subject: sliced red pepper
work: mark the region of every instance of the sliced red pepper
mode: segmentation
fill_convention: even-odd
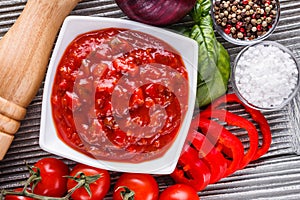
[[[228,167],[225,173],[224,177],[228,176],[232,174],[237,170],[239,169],[241,161],[242,161],[244,154],[244,149],[243,145],[239,139],[229,131],[221,125],[218,123],[212,120],[210,120],[206,118],[200,118],[199,123],[199,127],[202,132],[211,140],[216,140],[216,138],[214,138],[216,133],[221,135],[220,136],[217,141],[218,143],[218,147],[220,151],[232,159],[229,163]]]
[[[258,133],[256,128],[251,122],[244,118],[238,115],[232,113],[226,110],[210,110],[212,109],[205,111],[204,117],[213,118],[217,118],[222,121],[227,123],[227,125],[235,126],[244,129],[248,132],[249,141],[250,145],[248,150],[246,154],[244,156],[240,164],[240,169],[242,169],[246,167],[253,159],[253,158],[256,154],[258,147],[259,143],[258,142]],[[203,114],[201,114],[201,117],[203,117]]]
[[[175,169],[171,174],[171,177],[176,181],[174,182],[187,184],[193,187],[198,191],[200,191],[206,188],[210,181],[211,173],[208,167],[203,160],[200,159],[196,150],[191,147],[187,144],[186,144],[184,148],[184,150],[180,157],[177,165]]]
[[[271,145],[272,139],[272,137],[270,127],[264,115],[258,110],[252,108],[243,103],[236,95],[237,94],[231,93],[233,94],[228,94],[221,97],[214,101],[207,110],[212,109],[221,109],[222,106],[228,102],[233,103],[238,103],[243,106],[246,112],[249,113],[252,118],[259,126],[260,132],[261,130],[262,138],[263,140],[256,153],[252,160],[256,160],[258,159],[268,151]]]
[[[256,160],[260,158],[262,156],[267,153],[271,145],[272,141],[272,136],[271,132],[270,127],[265,117],[260,111],[252,109],[252,110],[250,114],[252,118],[259,126],[263,137],[263,141],[261,145],[258,149],[255,156],[254,156],[252,160]],[[248,108],[245,110],[249,110],[249,108]]]
[[[196,130],[192,130],[188,133],[193,138],[191,142],[192,146],[198,151],[199,158],[202,158],[203,160],[209,168],[211,173],[210,182],[208,183],[212,184],[215,183],[224,177],[225,173],[227,169],[227,161],[221,153],[213,146],[212,145],[202,133],[196,131]],[[209,151],[210,152],[206,153],[206,148],[208,148],[202,145],[204,144],[205,146],[205,141],[207,142],[209,146],[208,147]]]

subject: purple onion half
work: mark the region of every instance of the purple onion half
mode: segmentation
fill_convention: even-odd
[[[187,15],[189,11],[193,8],[197,0],[114,0],[126,16],[133,20],[152,25],[162,26],[165,25],[169,25],[177,22]]]

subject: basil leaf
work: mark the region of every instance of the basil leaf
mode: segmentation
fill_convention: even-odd
[[[191,12],[190,13],[191,16],[196,23],[199,23],[201,20],[201,18],[206,16],[209,15],[210,10],[211,8],[211,4],[210,0],[198,0],[195,5]]]
[[[197,96],[198,106],[201,107],[207,105],[217,98],[226,93],[231,69],[230,62],[230,58],[228,53],[226,49],[217,40],[215,36],[211,17],[209,13],[210,11],[211,4],[210,0],[198,0],[194,8],[190,14],[196,24],[192,28],[189,37],[197,41],[199,46],[198,67],[198,75]]]

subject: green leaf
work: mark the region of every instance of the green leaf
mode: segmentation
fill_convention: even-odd
[[[197,1],[193,9],[191,10],[190,15],[195,22],[198,23],[202,20],[202,16],[203,17],[208,16],[211,8],[211,4],[210,0],[197,0]]]
[[[197,99],[199,107],[205,106],[212,102],[215,99],[226,93],[231,69],[230,62],[230,58],[228,53],[221,43],[218,42],[215,36],[213,26],[212,19],[210,13],[211,4],[210,0],[198,0],[194,8],[190,14],[195,22],[196,24],[192,27],[189,37],[197,41],[199,47],[198,64],[198,78],[197,95]]]

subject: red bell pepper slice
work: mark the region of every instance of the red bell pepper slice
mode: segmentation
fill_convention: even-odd
[[[212,184],[215,183],[224,177],[225,173],[227,169],[227,161],[221,153],[210,143],[208,149],[210,150],[207,154],[206,151],[206,147],[202,145],[204,144],[205,145],[204,141],[207,139],[202,133],[198,132],[195,130],[191,130],[189,133],[192,137],[191,143],[194,148],[198,151],[199,158],[202,158],[209,168],[211,173],[210,182],[208,183]]]
[[[259,146],[255,156],[251,160],[256,160],[266,153],[267,153],[271,145],[272,140],[272,136],[271,132],[270,127],[267,120],[263,114],[258,110],[252,108],[244,104],[236,95],[237,94],[231,93],[233,94],[228,94],[221,97],[215,100],[207,109],[207,110],[212,109],[216,110],[217,109],[221,109],[222,106],[228,102],[233,103],[238,103],[243,106],[246,112],[249,113],[252,118],[258,125],[262,135],[262,144]]]
[[[200,191],[206,188],[210,181],[211,174],[210,170],[203,160],[201,160],[198,156],[198,152],[187,144],[186,144],[183,149],[184,149],[180,157],[177,165],[175,169],[170,175],[173,178],[175,182],[189,185],[193,187],[198,191]]]
[[[210,120],[206,118],[200,118],[199,123],[199,127],[202,132],[211,140],[216,140],[216,138],[214,138],[216,134],[220,134],[220,136],[217,140],[218,147],[220,151],[228,157],[231,157],[232,160],[230,161],[226,171],[224,177],[228,176],[232,174],[237,170],[239,169],[241,161],[242,161],[244,154],[244,149],[243,145],[239,139],[229,131],[221,125],[218,123],[212,120]]]
[[[258,133],[256,128],[251,122],[244,118],[238,115],[232,113],[226,110],[212,110],[210,109],[206,111],[205,112],[204,116],[210,118],[217,118],[222,121],[227,123],[229,125],[239,127],[246,130],[248,133],[249,140],[250,146],[247,152],[244,156],[240,164],[240,169],[242,169],[248,165],[253,159],[254,155],[255,156],[258,149],[259,142]],[[203,115],[202,113],[201,118]]]

